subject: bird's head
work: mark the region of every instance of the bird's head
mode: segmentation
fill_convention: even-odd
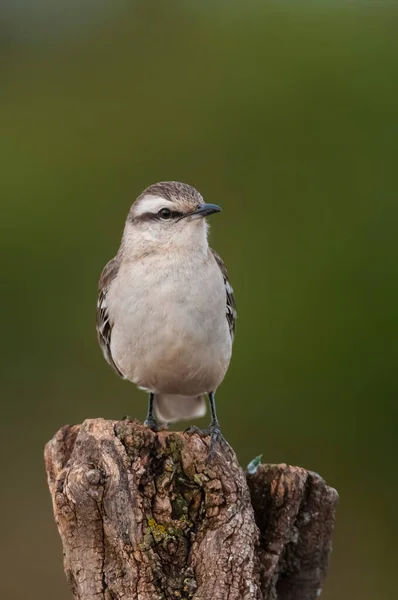
[[[207,225],[205,217],[221,210],[217,205],[204,203],[202,196],[193,186],[178,182],[161,182],[149,186],[134,202],[127,217],[124,235],[124,243],[136,254],[143,254],[156,251],[167,251],[168,249],[184,247],[207,250]]]

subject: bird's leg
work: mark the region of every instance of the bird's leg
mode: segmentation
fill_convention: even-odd
[[[215,395],[213,391],[208,394],[211,413],[211,422],[209,427],[209,431],[211,438],[210,448],[209,455],[209,460],[214,453],[215,446],[216,442],[220,440],[221,434],[220,425],[217,417],[215,401]]]
[[[195,426],[191,426],[184,431],[187,433],[196,433],[202,436],[211,436],[210,448],[209,453],[208,460],[210,460],[214,454],[215,446],[216,442],[222,438],[220,427],[216,412],[215,397],[214,391],[208,394],[211,413],[211,423],[207,429],[202,430]]]
[[[160,427],[155,417],[153,411],[154,399],[154,395],[151,391],[149,394],[148,401],[148,410],[146,419],[144,422],[145,425],[150,428],[153,432],[159,431]]]

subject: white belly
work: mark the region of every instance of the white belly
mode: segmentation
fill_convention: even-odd
[[[190,395],[196,395],[215,390],[224,378],[231,356],[231,339],[226,316],[226,293],[222,275],[212,256],[197,256],[194,262],[181,261],[175,257],[164,269],[165,261],[163,256],[161,268],[158,257],[152,256],[122,266],[108,293],[107,303],[114,322],[111,337],[111,353],[116,364],[125,377],[142,387],[156,393]]]

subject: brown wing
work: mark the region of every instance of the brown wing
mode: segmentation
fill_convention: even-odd
[[[211,251],[223,275],[226,293],[226,317],[229,325],[232,341],[234,337],[236,320],[237,316],[235,300],[233,290],[229,281],[228,274],[227,270],[223,261],[216,251],[215,252],[212,248]]]
[[[103,352],[104,356],[107,361],[121,377],[124,377],[116,365],[113,359],[110,346],[113,323],[110,317],[107,305],[107,294],[111,283],[116,276],[118,272],[120,264],[120,259],[117,254],[112,260],[107,263],[102,272],[99,282],[99,290],[97,306],[96,321],[96,325],[98,340]]]

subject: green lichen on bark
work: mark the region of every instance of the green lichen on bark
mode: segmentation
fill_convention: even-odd
[[[132,463],[131,468],[134,469],[134,461],[146,459],[147,469],[143,470],[140,480],[143,498],[143,508],[145,512],[145,521],[140,548],[146,554],[158,588],[168,589],[164,598],[190,599],[198,587],[191,568],[187,566],[193,538],[200,527],[205,514],[203,485],[208,478],[203,474],[185,471],[183,458],[184,442],[178,434],[168,434],[164,444],[159,443],[158,439],[148,447],[148,434],[153,435],[149,430],[137,429],[135,422],[122,421],[116,424],[115,431]]]

